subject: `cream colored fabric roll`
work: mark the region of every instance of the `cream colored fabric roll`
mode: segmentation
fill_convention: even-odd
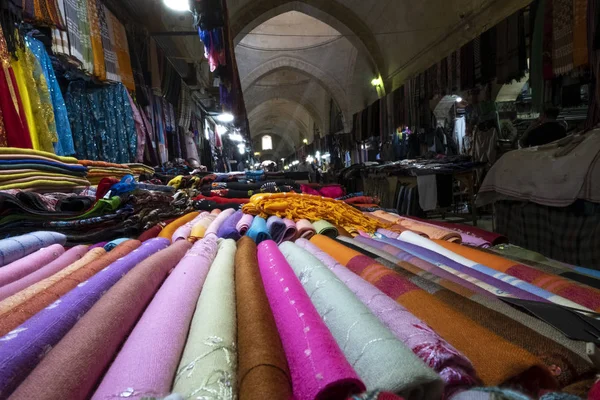
[[[402,396],[407,400],[439,399],[442,395],[443,385],[440,376],[424,364],[412,351],[396,338],[394,334],[383,325],[337,276],[309,252],[290,242],[286,242],[280,245],[280,249],[304,287],[314,305],[335,338],[347,359],[354,368],[369,390],[377,390],[393,392]]]
[[[234,268],[234,261],[236,250],[236,244],[234,240],[220,240],[217,256],[212,264],[196,306],[189,334],[175,380],[172,392],[182,395],[184,399],[198,399],[225,400],[234,399],[237,393],[236,382],[237,360],[236,337],[236,314]]]

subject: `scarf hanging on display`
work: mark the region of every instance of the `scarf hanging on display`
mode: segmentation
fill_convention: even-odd
[[[102,39],[102,31],[98,9],[98,0],[87,0],[89,23],[90,39],[93,58],[93,70],[96,77],[101,80],[106,80],[106,69]]]
[[[554,0],[546,0],[545,4],[543,28],[543,77],[545,81],[551,80],[554,78],[553,65],[553,32],[554,28],[553,23],[553,14]]]
[[[22,3],[23,7],[22,11],[24,20],[31,20],[43,26],[54,26],[60,29],[64,29],[65,25],[58,10],[57,0],[23,0]]]
[[[55,55],[64,55],[70,57],[69,41],[68,37],[67,26],[66,27],[67,20],[65,12],[65,7],[64,0],[59,0],[57,6],[58,4],[58,11],[61,19],[65,24],[62,29],[56,28],[52,28],[52,50]]]
[[[573,0],[553,0],[553,49],[552,58],[554,75],[563,75],[569,72],[573,69]]]
[[[103,49],[106,74],[106,79],[111,81],[118,82],[119,80],[119,69],[117,55],[115,51],[114,36],[111,13],[104,5],[101,1],[96,0],[97,10]],[[70,2],[74,0],[66,0]]]
[[[111,39],[114,38],[113,45],[113,49],[116,54],[120,82],[130,91],[134,92],[136,88],[131,63],[131,58],[129,52],[129,46],[127,36],[124,25],[116,18],[116,16],[109,11],[107,15],[110,19],[109,26],[112,26],[112,34]]]
[[[481,40],[481,36],[478,37],[473,40],[474,72],[474,84],[481,84],[482,80],[482,67]]]
[[[588,48],[588,27],[587,16],[588,0],[573,0],[573,63],[575,68],[587,65],[589,61]]]
[[[505,84],[510,83],[515,80],[520,80],[523,76],[527,68],[526,49],[524,30],[524,18],[522,12],[517,12],[500,22],[497,26],[497,54],[496,58],[497,76],[497,80],[499,84]]]

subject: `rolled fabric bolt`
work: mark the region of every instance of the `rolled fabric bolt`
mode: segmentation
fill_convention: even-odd
[[[280,244],[280,249],[302,284],[316,308],[345,354],[346,358],[363,380],[368,389],[376,389],[400,394],[408,400],[441,399],[443,384],[439,376],[427,366],[384,325],[378,319],[333,272],[310,253],[291,242]]]
[[[267,297],[278,329],[291,374],[294,397],[298,400],[344,400],[354,394],[362,393],[366,388],[348,361],[314,306],[300,282],[278,248],[275,242],[268,240],[261,243],[258,247],[258,255],[259,267]]]
[[[259,269],[257,255],[257,245],[248,237],[244,237],[239,241],[235,260],[236,268],[235,272],[236,300],[238,322],[237,337],[239,356],[238,376],[240,400],[259,400],[263,399],[286,400],[293,398],[290,372],[274,318],[266,295]]]
[[[171,240],[176,230],[180,227],[191,221],[197,217],[201,212],[191,212],[177,219],[169,224],[159,233],[158,237],[167,239]]]
[[[20,279],[0,288],[0,301],[1,301],[17,293],[42,280],[51,276],[75,262],[83,257],[88,250],[88,246],[82,245],[71,248],[56,259],[39,269],[27,275]]]
[[[205,237],[212,235],[218,238],[217,234],[218,230],[223,223],[232,215],[237,211],[232,209],[228,209],[221,212],[209,226],[205,233]]]
[[[193,226],[190,237],[189,239],[192,241],[200,239],[205,237],[205,233],[208,228],[216,218],[216,215],[210,214],[202,219],[197,223]]]
[[[215,209],[211,211],[212,216],[213,215],[217,215],[218,216],[222,211],[219,209]]]
[[[62,255],[65,250],[63,246],[59,244],[55,244],[48,247],[43,248],[31,254],[0,268],[0,287],[7,285],[20,279],[28,275],[42,267],[52,262]]]
[[[8,394],[18,386],[34,368],[50,347],[52,349],[77,322],[103,295],[108,290],[138,263],[168,244],[164,239],[154,239],[116,261],[97,274],[81,284],[48,307],[41,311],[18,328],[2,338],[3,344],[0,348],[0,385],[3,389],[2,393]],[[38,395],[29,398],[37,398],[42,396]],[[37,388],[43,391],[45,387]]]
[[[244,214],[241,219],[236,226],[237,229],[241,236],[244,236],[247,232],[251,225],[253,221],[253,216],[249,214]]]
[[[120,244],[128,240],[130,240],[126,238],[118,238],[120,239],[116,239],[108,243],[104,246],[104,249],[108,252],[109,252],[115,248]]]
[[[296,223],[293,221],[289,219],[286,218],[283,220],[286,226],[286,229],[284,234],[283,241],[291,241],[295,240],[298,232],[297,231]]]
[[[271,237],[276,243],[281,244],[285,235],[286,231],[286,226],[282,218],[275,216],[270,216],[267,221],[267,228]]]
[[[114,357],[120,346],[130,332],[141,314],[169,272],[192,246],[188,241],[180,241],[147,258],[136,266],[99,299],[96,303],[45,357],[11,396],[12,400],[42,398],[46,400],[81,400],[89,398],[94,387]],[[165,243],[165,238],[156,238],[154,243],[161,248]]]
[[[132,393],[128,398],[157,397],[168,396],[185,343],[196,304],[210,267],[216,255],[218,245],[212,237],[196,242],[178,264],[162,286],[144,313],[112,364],[91,400],[115,399],[122,393]],[[147,347],[150,340],[159,345]]]
[[[335,238],[339,236],[339,233],[336,227],[327,221],[324,220],[320,220],[313,223],[314,228],[317,233],[334,239]]]
[[[207,216],[210,215],[208,212],[203,212],[191,221],[183,225],[176,230],[173,235],[171,240],[173,243],[179,240],[187,240],[191,234],[193,226]]]
[[[42,248],[57,244],[64,245],[67,239],[65,235],[60,233],[43,231],[40,231],[6,239],[0,240],[0,268],[30,254]]]
[[[105,248],[103,247],[109,243],[105,241],[106,242],[100,242],[90,246],[88,250],[91,250],[97,248]]]
[[[217,232],[217,237],[225,239],[232,239],[238,241],[241,237],[237,229],[237,225],[243,216],[243,213],[240,209],[226,219],[223,223],[219,228]]]
[[[309,239],[316,234],[316,232],[314,227],[311,223],[311,222],[305,219],[302,219],[296,222],[298,233],[298,237],[303,238],[308,240]]]
[[[185,398],[212,398],[216,392],[220,394],[216,397],[224,400],[234,399],[237,392],[237,380],[236,376],[237,368],[236,327],[236,308],[234,274],[234,260],[236,248],[235,240],[220,240],[218,252],[209,271],[202,291],[198,300],[187,340],[174,382],[172,392],[181,394]],[[206,239],[212,239],[212,235]]]
[[[252,224],[250,228],[247,232],[246,235],[256,242],[256,244],[260,244],[263,241],[271,239],[267,226],[266,221],[264,218],[256,216],[253,220]]]

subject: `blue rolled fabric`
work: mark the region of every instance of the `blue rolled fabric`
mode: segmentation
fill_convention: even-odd
[[[281,244],[284,240],[285,235],[287,230],[287,227],[285,223],[282,218],[275,216],[270,216],[267,221],[267,228],[269,232],[271,237],[277,244]]]
[[[246,235],[253,239],[257,245],[266,240],[272,240],[267,227],[267,223],[265,219],[257,216],[254,219],[251,226]]]
[[[130,240],[126,238],[120,238],[112,241],[103,246],[104,250],[105,250],[108,252],[109,252],[115,248],[115,247],[124,242],[128,240]]]
[[[4,266],[41,249],[42,248],[57,244],[64,245],[67,239],[65,235],[56,232],[40,231],[6,239],[0,240],[0,267]]]
[[[237,241],[242,237],[237,228],[237,225],[243,216],[243,211],[239,210],[225,220],[223,224],[219,228],[217,232],[217,237],[225,239],[232,239]]]

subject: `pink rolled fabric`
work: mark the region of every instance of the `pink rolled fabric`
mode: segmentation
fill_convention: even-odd
[[[302,220],[297,221],[296,225],[297,227],[297,236],[308,240],[317,233],[313,226],[311,222],[305,219],[300,219]]]
[[[273,240],[267,240],[258,245],[258,256],[259,266],[265,289],[288,362],[291,374],[294,397],[298,400],[344,400],[354,394],[362,393],[366,388],[345,357],[329,330],[322,320],[300,282]]]
[[[210,235],[214,235],[215,240],[217,236],[217,232],[219,228],[225,221],[228,218],[236,212],[236,210],[232,209],[228,209],[221,212],[210,225],[207,229],[205,234],[204,237],[208,237]]]
[[[145,397],[162,397],[170,394],[172,384],[186,340],[198,298],[211,265],[216,255],[218,246],[215,238],[211,237],[196,242],[181,260],[162,286],[146,310],[121,350],[92,398],[94,400],[114,399],[122,397],[125,392],[128,399],[137,399]]]
[[[283,241],[291,241],[295,240],[298,233],[298,230],[295,222],[286,218],[286,219],[283,220],[286,226],[286,229],[283,237]]]
[[[248,214],[244,214],[241,220],[237,223],[236,228],[240,234],[242,236],[246,234],[252,223],[254,217],[252,215]]]
[[[26,276],[44,266],[52,262],[62,255],[65,251],[64,247],[59,244],[53,244],[53,245],[43,248],[18,260],[6,265],[0,269],[0,287],[7,285],[20,279]]]
[[[400,235],[401,234],[385,229],[381,228],[377,230],[377,232],[389,238],[394,239],[398,239]]]
[[[172,237],[172,244],[178,240],[187,240],[191,233],[192,229],[195,224],[199,222],[210,214],[209,212],[203,212],[191,221],[178,228],[174,233]]]
[[[218,215],[222,212],[221,211],[220,209],[216,209],[212,210],[211,214],[214,215]]]
[[[65,252],[55,260],[35,271],[18,280],[11,283],[0,288],[0,301],[1,301],[38,282],[51,276],[75,262],[83,257],[88,250],[88,246],[84,245],[80,245],[72,248]]]
[[[448,398],[460,390],[466,390],[481,383],[477,376],[472,363],[462,354],[442,338],[425,323],[416,317],[394,300],[344,266],[340,265],[335,259],[310,242],[304,239],[297,239],[296,245],[306,250],[328,267],[385,326],[416,355],[432,369],[440,375],[445,384],[444,398]]]

